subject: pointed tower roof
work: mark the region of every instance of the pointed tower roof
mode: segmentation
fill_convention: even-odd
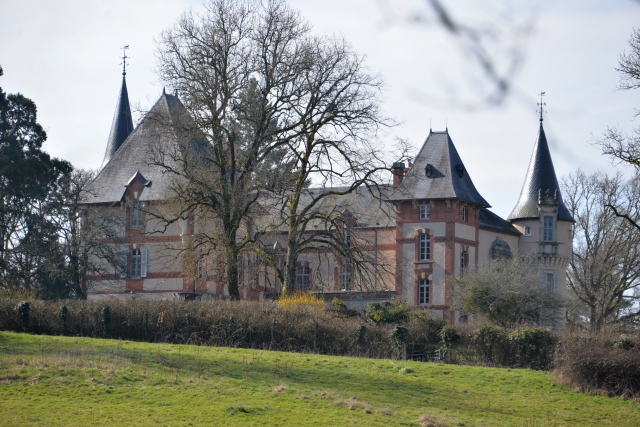
[[[538,205],[540,196],[548,193],[556,198],[558,205],[558,220],[575,222],[573,218],[563,202],[542,122],[541,118],[538,136],[533,151],[525,180],[521,192],[519,200],[517,204],[508,218],[509,221],[517,219],[539,219]]]
[[[490,207],[489,203],[478,193],[447,131],[442,132],[430,132],[413,165],[406,174],[401,184],[391,196],[389,200],[394,201],[422,199],[459,199],[486,207]]]
[[[146,187],[138,199],[144,201],[163,200],[172,175],[163,173],[163,168],[153,163],[154,156],[162,155],[166,166],[178,168],[178,158],[181,152],[188,144],[202,148],[202,134],[198,132],[196,125],[184,106],[176,96],[168,95],[163,91],[161,97],[146,115],[138,126],[121,145],[87,188],[83,196],[83,203],[120,203],[131,180],[137,177]]]
[[[115,153],[120,147],[131,133],[133,130],[133,125],[125,76],[123,72],[123,77],[122,84],[113,119],[104,159],[101,166],[101,170],[110,161]]]

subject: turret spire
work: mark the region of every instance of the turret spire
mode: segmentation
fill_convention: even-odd
[[[126,65],[129,65],[126,63],[126,59],[128,58],[126,55],[126,49],[130,48],[129,47],[129,45],[126,45],[120,49],[123,49],[123,58],[122,56],[123,62],[120,64],[123,65],[123,76],[126,76]]]
[[[540,95],[539,93],[540,99],[540,103],[536,104],[540,107],[539,111],[540,115],[540,120],[541,124],[543,122],[543,118],[544,106],[546,106],[546,103],[543,102],[543,98],[541,97],[545,96],[545,92],[541,91]]]
[[[508,218],[508,220],[522,219],[532,219],[539,218],[539,214],[538,205],[541,199],[547,195],[553,197],[558,206],[558,220],[570,221],[574,221],[570,213],[563,202],[559,186],[555,172],[541,118],[540,126],[538,136],[533,151],[525,180],[518,203]]]
[[[122,84],[113,119],[104,159],[101,166],[101,169],[109,162],[115,153],[133,130],[133,125],[126,83],[126,58],[127,60],[126,51],[129,45],[124,45],[125,53],[123,56],[123,75]]]

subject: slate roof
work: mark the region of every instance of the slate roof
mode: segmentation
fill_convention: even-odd
[[[479,215],[479,224],[480,228],[488,229],[510,234],[516,235],[518,236],[522,234],[521,232],[517,230],[514,226],[493,212],[485,208],[480,210]]]
[[[575,222],[563,201],[555,172],[542,122],[540,122],[540,127],[538,135],[533,151],[525,180],[521,192],[519,200],[515,207],[509,216],[507,220],[524,219],[539,219],[538,203],[540,189],[544,195],[548,189],[551,195],[557,194],[558,210],[558,220]]]
[[[442,132],[430,132],[413,165],[408,171],[399,187],[388,200],[392,201],[423,199],[459,199],[486,207],[490,207],[489,203],[478,193],[447,131]],[[429,165],[431,177],[426,176],[426,169]]]
[[[133,131],[89,185],[83,196],[83,202],[87,204],[120,202],[128,186],[136,175],[145,187],[139,198],[142,201],[163,200],[170,183],[171,175],[164,173],[159,166],[152,164],[152,160],[161,150],[165,154],[164,163],[170,165],[176,163],[172,159],[177,158],[172,154],[177,154],[185,141],[192,142],[198,139],[188,137],[195,128],[195,124],[187,111],[178,98],[164,93],[141,122],[137,128]]]
[[[104,159],[101,166],[101,170],[110,160],[134,129],[128,96],[125,77],[123,76],[122,84],[112,123],[112,125],[108,141]]]
[[[395,227],[396,223],[395,208],[386,201],[394,189],[391,185],[382,185],[377,188],[360,187],[350,194],[330,196],[323,199],[314,210],[325,213],[342,214],[355,220],[354,228],[384,228]],[[275,218],[278,223],[280,217],[278,213],[282,207],[280,198],[270,198],[268,194],[264,194],[259,203],[265,209],[265,213],[271,212],[271,215],[265,214],[257,220],[266,223],[272,223]],[[299,208],[304,209],[319,192],[332,190],[343,191],[348,187],[335,187],[333,188],[307,188],[301,196]],[[313,231],[315,226],[322,226],[322,220],[311,220],[306,231]],[[287,232],[287,225],[279,222],[275,228],[283,232]]]

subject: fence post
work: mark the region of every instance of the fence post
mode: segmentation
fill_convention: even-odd
[[[145,341],[148,341],[148,312],[145,311],[143,315],[143,325],[144,337]]]
[[[275,332],[276,320],[274,319],[271,326],[271,339],[269,349],[270,351],[274,347],[275,341]]]
[[[231,345],[231,339],[233,332],[234,320],[234,316],[230,316],[229,321],[228,329],[227,334],[230,347]]]
[[[317,352],[317,348],[318,330],[318,324],[316,321],[314,324],[314,339],[313,344],[314,352]]]
[[[30,304],[29,302],[23,301],[16,308],[19,317],[21,321],[24,332],[28,332],[28,331]]]
[[[110,310],[108,306],[104,306],[102,310],[102,321],[104,329],[104,337],[107,338],[109,334],[109,327],[111,319],[110,316]]]
[[[63,330],[63,335],[67,335],[67,313],[68,311],[66,306],[62,305],[60,308],[60,314],[62,322]]]

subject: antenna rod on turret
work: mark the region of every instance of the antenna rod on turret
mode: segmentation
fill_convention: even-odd
[[[545,96],[545,92],[541,91],[541,92],[539,95],[541,100],[540,103],[536,104],[540,107],[540,110],[538,111],[540,114],[540,121],[542,124],[543,120],[543,111],[544,113],[543,107],[546,106],[546,103],[542,102],[543,100],[543,98],[541,97]]]
[[[126,59],[130,57],[127,57],[126,54],[126,49],[130,48],[129,47],[129,45],[125,45],[122,49],[123,49],[123,58],[122,56],[123,61],[121,65],[123,65],[123,76],[126,76],[126,65],[129,65],[126,63]]]

